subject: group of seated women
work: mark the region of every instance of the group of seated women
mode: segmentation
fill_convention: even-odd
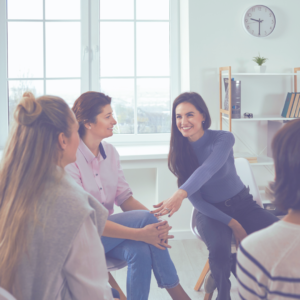
[[[116,299],[119,295],[109,287],[105,256],[126,261],[128,265],[126,291],[128,300],[146,300],[149,296],[152,269],[159,287],[167,290],[171,299],[180,300],[191,299],[182,287],[174,265],[168,252],[171,226],[161,216],[171,216],[178,212],[184,199],[188,198],[197,211],[197,229],[209,250],[209,261],[211,272],[207,278],[218,291],[218,300],[230,299],[230,271],[238,276],[239,292],[242,299],[284,299],[299,296],[300,290],[299,261],[295,253],[299,245],[300,221],[300,120],[292,121],[279,131],[274,140],[273,147],[276,177],[271,189],[277,206],[290,212],[282,221],[257,204],[236,173],[233,153],[234,137],[232,133],[220,130],[210,130],[211,120],[207,106],[198,93],[183,93],[173,101],[170,149],[168,160],[169,169],[177,177],[178,189],[167,199],[156,205],[151,212],[135,198],[123,174],[117,149],[103,140],[113,135],[114,119],[110,96],[97,92],[86,92],[76,100],[71,110],[63,99],[55,96],[43,96],[36,99],[30,92],[25,92],[14,113],[14,120],[3,155],[0,168],[0,286],[11,293],[19,300],[87,300]],[[233,233],[238,247],[242,240],[237,261],[235,254],[231,254],[231,239]],[[114,214],[114,205],[120,206],[123,212]]]

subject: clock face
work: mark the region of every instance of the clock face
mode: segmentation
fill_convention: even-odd
[[[255,5],[248,9],[245,14],[243,18],[243,22],[244,28],[247,32],[253,36],[258,37],[265,37],[271,34],[273,31],[275,27],[276,23],[276,19],[274,14],[272,10],[265,6],[261,5]]]

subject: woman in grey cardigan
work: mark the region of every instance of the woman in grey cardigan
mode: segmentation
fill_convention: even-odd
[[[78,130],[78,124],[68,106],[61,98],[50,96],[43,96],[36,100],[32,94],[27,92],[23,97],[14,114],[15,121],[8,140],[0,168],[0,286],[12,293],[18,300],[79,299],[99,300],[104,299],[112,300],[112,294],[107,282],[108,278],[104,253],[100,239],[108,213],[103,206],[74,182],[72,178],[65,173],[64,167],[76,160],[76,151],[79,143]]]

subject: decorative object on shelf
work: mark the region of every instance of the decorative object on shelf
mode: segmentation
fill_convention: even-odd
[[[281,116],[287,118],[299,118],[300,116],[300,93],[295,92],[293,93],[287,93],[287,95],[284,106],[282,111]]]
[[[251,113],[246,113],[248,112],[244,113],[244,118],[253,118],[253,114]]]
[[[241,81],[234,81],[234,77],[231,80],[231,112],[232,118],[236,119],[241,118]],[[229,110],[229,105],[228,86],[228,78],[224,78],[225,93],[224,104],[224,108],[225,110]]]
[[[267,58],[263,57],[260,56],[260,54],[257,56],[253,57],[253,60],[257,65],[254,66],[255,71],[258,73],[265,73],[266,69],[266,68],[267,67],[262,65],[266,62]]]
[[[257,37],[266,37],[270,35],[274,30],[276,25],[276,20],[274,12],[268,7],[263,5],[255,5],[247,9],[243,16],[242,22],[245,31],[252,36]]]

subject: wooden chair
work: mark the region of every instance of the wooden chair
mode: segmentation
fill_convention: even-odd
[[[106,256],[106,260],[109,278],[109,284],[110,284],[112,288],[116,289],[120,294],[120,300],[127,300],[127,298],[120,287],[119,286],[114,278],[111,274],[110,272],[121,269],[127,266],[127,263],[128,262],[117,259],[109,257]]]
[[[240,178],[245,185],[245,186],[249,186],[250,192],[253,196],[254,201],[263,208],[263,205],[261,200],[259,191],[256,183],[254,177],[251,167],[247,159],[243,158],[238,158],[234,160],[237,173]],[[199,291],[203,284],[206,274],[210,271],[209,263],[208,259],[193,290]],[[203,241],[198,231],[197,232],[196,221],[195,217],[197,212],[193,207],[191,218],[190,226],[191,230],[195,236],[199,239]],[[210,294],[206,293],[204,299],[205,300],[211,300],[213,293]],[[235,240],[233,235],[232,240],[232,252],[236,251],[235,250]]]

